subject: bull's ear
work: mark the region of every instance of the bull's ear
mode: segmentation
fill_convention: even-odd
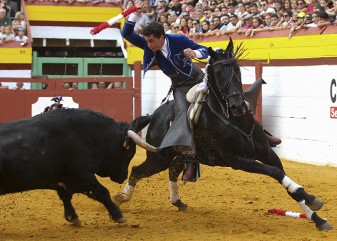
[[[129,130],[130,129],[137,133],[138,132],[140,131],[148,125],[150,121],[152,116],[150,115],[146,115],[148,116],[141,116],[137,118],[132,122],[129,124],[130,126]]]
[[[208,52],[211,58],[216,58],[216,52],[211,48],[213,47],[209,47],[208,50]]]

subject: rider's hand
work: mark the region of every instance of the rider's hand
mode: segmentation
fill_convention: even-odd
[[[186,57],[191,59],[196,57],[196,55],[195,51],[189,48],[188,48],[183,51],[185,56],[186,56]]]

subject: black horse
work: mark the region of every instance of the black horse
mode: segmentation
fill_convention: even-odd
[[[298,202],[309,220],[314,221],[318,229],[323,230],[333,229],[326,221],[319,217],[315,211],[319,210],[323,205],[322,201],[304,191],[302,187],[286,176],[280,159],[270,147],[262,126],[255,120],[253,114],[248,110],[243,95],[240,68],[238,61],[244,52],[241,44],[234,50],[232,39],[225,50],[213,50],[209,48],[210,58],[207,69],[209,92],[198,123],[194,125],[193,132],[196,157],[202,164],[213,166],[224,166],[252,173],[257,173],[267,175],[278,181],[287,191],[294,200]],[[133,167],[127,184],[122,192],[113,198],[117,205],[130,200],[136,184],[141,179],[153,175],[169,168],[170,188],[170,201],[181,210],[185,210],[188,206],[180,200],[177,180],[184,167],[184,156],[180,155],[174,147],[170,147],[155,153],[147,151],[147,158],[141,165]],[[160,106],[153,114],[146,137],[147,142],[154,146],[159,146],[170,124],[174,110],[173,101]]]

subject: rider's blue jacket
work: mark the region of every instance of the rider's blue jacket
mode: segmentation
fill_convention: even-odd
[[[143,66],[144,74],[154,65],[158,65],[163,72],[169,77],[173,77],[179,75],[190,76],[192,69],[191,60],[187,58],[183,55],[183,49],[190,48],[194,50],[198,50],[202,54],[202,58],[208,58],[208,53],[207,48],[198,44],[191,40],[186,36],[178,34],[167,34],[166,39],[168,46],[168,54],[167,58],[163,57],[160,53],[160,51],[154,52],[150,49],[148,47],[144,37],[139,35],[134,32],[134,27],[135,23],[133,22],[126,21],[122,31],[122,36],[131,43],[136,46],[144,50],[143,62]]]

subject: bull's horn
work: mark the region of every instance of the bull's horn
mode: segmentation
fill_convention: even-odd
[[[128,137],[130,137],[134,142],[134,143],[148,151],[153,152],[157,152],[161,149],[159,149],[153,146],[148,143],[142,138],[137,135],[138,134],[131,130],[128,130]]]

